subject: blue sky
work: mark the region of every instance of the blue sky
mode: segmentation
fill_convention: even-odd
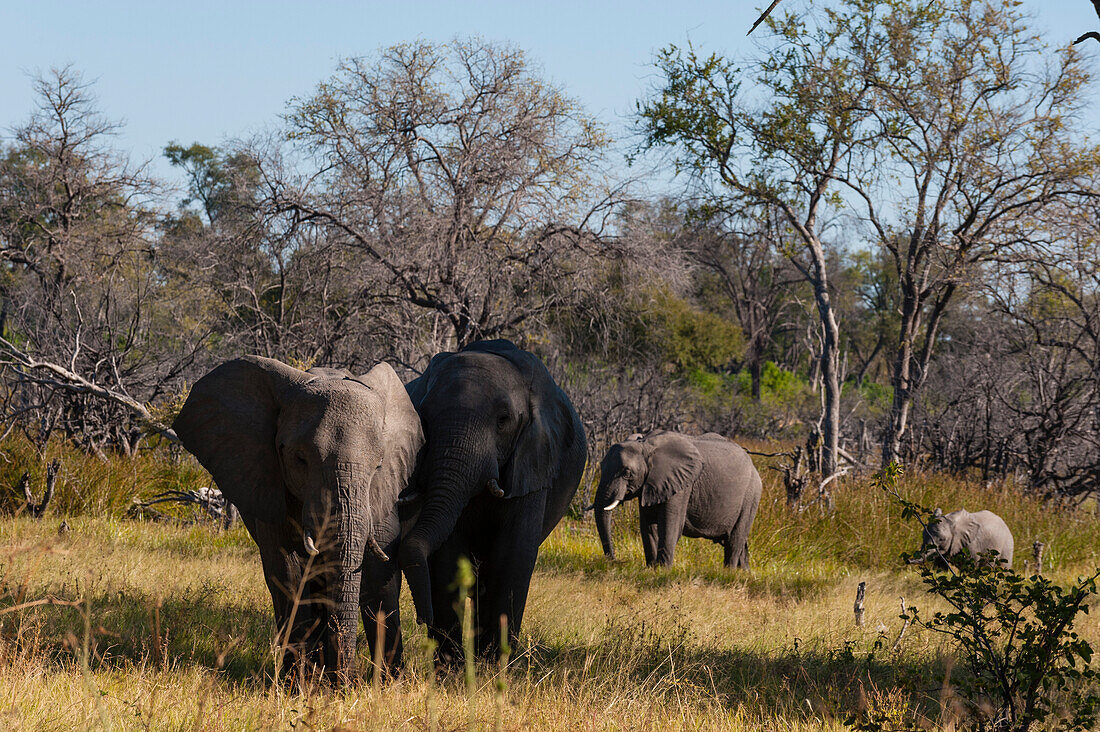
[[[654,51],[666,44],[690,41],[703,48],[737,56],[752,51],[745,34],[763,0],[628,2],[433,2],[390,0],[383,2],[255,2],[195,0],[191,2],[73,2],[0,0],[0,27],[5,29],[0,51],[0,136],[25,119],[34,104],[28,74],[70,62],[91,80],[104,113],[127,124],[117,144],[139,159],[158,157],[168,141],[216,143],[273,125],[290,97],[307,94],[316,83],[331,74],[339,57],[368,54],[380,47],[417,38],[444,41],[456,35],[479,34],[491,40],[507,40],[526,50],[549,77],[606,122],[616,136],[621,138],[634,102],[652,83],[650,64]],[[1089,0],[1025,0],[1024,7],[1036,16],[1036,27],[1050,32],[1050,38],[1070,40],[1084,30],[1100,28]],[[160,159],[153,169],[165,175],[169,167]]]

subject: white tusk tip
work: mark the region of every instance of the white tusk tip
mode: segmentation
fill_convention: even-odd
[[[307,534],[304,539],[304,546],[307,553],[311,556],[316,556],[319,552],[316,546],[312,537]]]

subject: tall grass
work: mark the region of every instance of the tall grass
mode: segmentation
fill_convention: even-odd
[[[787,507],[781,477],[758,458],[765,489],[749,540],[754,578],[782,575],[797,589],[800,577],[809,583],[871,570],[884,571],[900,569],[899,554],[920,548],[920,526],[902,519],[900,508],[889,494],[872,487],[867,479],[842,480],[833,491],[833,511],[807,500],[799,510]],[[1064,508],[1001,486],[987,486],[948,475],[915,473],[901,478],[898,491],[906,498],[929,507],[941,507],[945,512],[963,508],[973,511],[989,509],[1003,517],[1015,536],[1015,565],[1021,569],[1030,558],[1034,540],[1044,542],[1044,569],[1069,576],[1100,565],[1100,521],[1093,506]],[[542,552],[543,561],[564,568],[603,572],[616,567],[600,561],[602,556],[592,517],[567,522]],[[740,574],[721,570],[722,552],[720,546],[705,540],[681,538],[676,550],[676,564],[683,572],[641,572],[638,577],[658,582],[689,575],[716,581],[734,581]],[[644,562],[639,535],[637,501],[615,510],[612,533],[623,572],[634,573]]]
[[[183,449],[164,447],[142,450],[133,458],[109,452],[102,457],[82,451],[63,439],[52,439],[41,452],[28,440],[16,434],[0,444],[0,511],[11,513],[23,505],[26,497],[16,488],[24,471],[30,475],[32,490],[39,499],[45,486],[46,465],[56,458],[61,464],[61,470],[50,505],[52,513],[67,515],[123,516],[131,507],[135,498],[143,500],[168,490],[194,490],[211,484],[209,475]]]
[[[242,528],[222,532],[210,525],[155,524],[124,518],[133,491],[156,493],[168,485],[195,487],[206,477],[188,462],[152,456],[106,464],[53,445],[47,455],[16,458],[17,449],[7,444],[0,480],[7,489],[34,462],[60,457],[70,497],[51,506],[51,515],[38,521],[25,516],[0,517],[0,729],[591,729],[840,730],[843,717],[870,699],[881,708],[917,709],[934,722],[940,709],[939,679],[951,656],[940,638],[911,629],[895,654],[890,649],[901,627],[899,595],[929,611],[936,608],[914,574],[899,564],[898,553],[916,546],[920,534],[885,496],[854,480],[837,488],[834,512],[787,509],[775,472],[764,470],[765,496],[751,537],[752,571],[725,570],[720,547],[702,540],[682,539],[672,569],[645,569],[632,506],[616,517],[619,562],[604,560],[590,519],[564,521],[542,547],[519,642],[505,670],[497,663],[479,663],[473,676],[433,674],[424,629],[415,626],[408,592],[401,598],[409,660],[402,678],[376,687],[369,682],[369,658],[359,659],[365,682],[340,692],[273,681],[275,658],[270,601],[254,546]],[[1019,563],[1034,536],[1048,544],[1047,570],[1064,579],[1096,566],[1100,534],[1090,510],[1056,510],[1030,498],[945,477],[908,476],[903,492],[927,505],[991,509],[1003,515],[1016,534]],[[858,581],[868,582],[864,628],[853,625],[852,601]],[[1100,641],[1099,619],[1088,617],[1078,629],[1089,640]],[[56,533],[62,510],[71,531]]]

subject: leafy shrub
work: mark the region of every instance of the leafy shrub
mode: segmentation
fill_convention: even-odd
[[[1088,601],[1096,594],[1100,569],[1064,588],[1039,575],[1026,578],[995,559],[995,555],[972,557],[967,553],[953,557],[945,570],[931,563],[920,566],[921,578],[929,592],[945,601],[949,608],[924,618],[915,605],[902,617],[913,624],[953,639],[957,654],[958,668],[951,679],[963,713],[954,728],[1010,732],[1026,732],[1037,724],[1051,723],[1062,729],[1091,729],[1100,715],[1100,695],[1095,684],[1100,674],[1091,664],[1094,649],[1072,629],[1079,614],[1088,614]],[[927,526],[934,512],[899,495],[895,487],[901,468],[893,464],[875,476],[875,483],[892,495],[902,507],[903,517]],[[896,719],[891,721],[879,710],[871,709],[865,716],[849,718],[849,724],[856,730],[898,729]],[[915,558],[919,552],[903,554],[905,559]],[[918,729],[914,719],[907,728]]]
[[[646,312],[645,319],[652,330],[652,335],[665,360],[674,364],[683,373],[701,369],[714,370],[724,367],[732,360],[742,356],[744,349],[744,338],[739,327],[715,314],[695,308],[687,302],[665,291],[658,291]]]

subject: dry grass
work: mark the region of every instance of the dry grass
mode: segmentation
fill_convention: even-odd
[[[897,653],[889,650],[900,627],[898,597],[929,605],[914,573],[901,569],[896,554],[915,545],[915,532],[883,496],[853,485],[839,492],[833,516],[813,508],[792,514],[778,500],[781,490],[770,477],[752,542],[754,568],[750,573],[722,570],[720,548],[697,540],[682,540],[674,569],[645,570],[632,521],[618,520],[621,562],[604,561],[590,522],[565,521],[543,547],[525,618],[523,642],[504,673],[492,664],[480,666],[477,691],[470,697],[459,675],[436,681],[422,652],[423,632],[414,626],[407,592],[403,599],[410,660],[404,678],[377,689],[368,681],[342,693],[272,682],[271,612],[256,553],[243,529],[220,533],[213,527],[151,524],[78,510],[64,516],[72,530],[59,537],[57,513],[39,521],[19,516],[0,519],[0,729],[465,729],[469,725],[484,729],[629,730],[642,729],[843,730],[843,717],[869,698],[898,710],[916,708],[934,719],[939,711],[938,680],[947,658],[938,638],[910,630]],[[1065,580],[1096,566],[1100,532],[1091,513],[1049,511],[1033,501],[940,478],[914,477],[904,490],[943,508],[990,506],[1016,529],[1021,553],[1035,535],[1051,546],[1054,575]],[[868,582],[866,625],[858,629],[851,620],[855,585]],[[1100,640],[1098,618],[1087,617],[1080,629],[1089,639]]]

